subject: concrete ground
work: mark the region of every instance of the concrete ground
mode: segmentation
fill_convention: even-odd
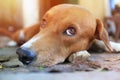
[[[7,47],[5,48],[0,48],[0,80],[108,80],[120,80],[120,75],[119,77],[120,71],[120,54],[118,53],[113,54],[111,53],[96,53],[92,54],[88,61],[84,62],[79,61],[79,60],[75,63],[65,63],[56,65],[51,67],[47,67],[45,68],[41,66],[39,67],[29,66],[25,66],[17,59],[16,50],[17,47]]]
[[[120,80],[120,72],[117,72],[111,71],[109,72],[79,72],[65,73],[59,73],[55,74],[45,73],[14,73],[10,74],[12,73],[2,74],[0,76],[0,80]]]

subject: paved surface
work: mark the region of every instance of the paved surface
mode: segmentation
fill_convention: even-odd
[[[116,72],[112,71],[114,72],[79,72],[65,73],[59,73],[55,74],[45,73],[12,73],[14,74],[9,73],[3,74],[5,73],[1,74],[0,75],[0,80],[120,80],[120,72]]]
[[[10,47],[6,48],[0,48],[0,80],[120,80],[120,55],[119,53],[113,54],[108,53],[92,54],[92,55],[89,59],[89,60],[85,62],[81,62],[79,61],[75,63],[66,63],[57,65],[50,67],[45,68],[41,67],[28,66],[24,66],[17,58],[16,51],[16,47]]]

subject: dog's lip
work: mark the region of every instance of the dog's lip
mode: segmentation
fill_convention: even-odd
[[[33,64],[36,60],[38,58],[34,58],[34,60],[30,61],[32,60],[26,59],[22,59],[27,57],[23,57],[19,56],[18,58],[20,62],[21,61],[24,65],[29,65]]]

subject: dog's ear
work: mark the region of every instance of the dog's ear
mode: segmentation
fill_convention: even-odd
[[[95,38],[103,41],[106,46],[109,50],[110,51],[112,52],[113,50],[110,45],[107,31],[105,29],[103,26],[103,23],[98,19],[96,19],[96,25]]]

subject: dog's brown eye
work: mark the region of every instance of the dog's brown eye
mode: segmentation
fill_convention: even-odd
[[[70,27],[66,29],[64,33],[69,36],[72,36],[76,34],[76,29],[74,27]]]

